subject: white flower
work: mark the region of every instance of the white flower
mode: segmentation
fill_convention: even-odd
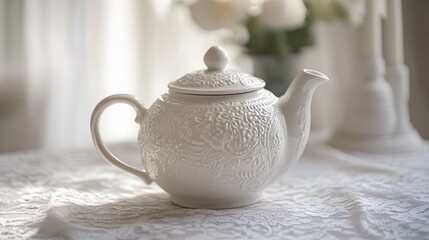
[[[198,0],[190,6],[190,10],[193,20],[202,28],[206,30],[214,30],[226,27],[234,26],[240,24],[244,20],[247,15],[249,4],[248,0]]]
[[[301,27],[304,23],[307,11],[305,6],[303,0],[266,0],[262,6],[262,12],[260,16],[261,23],[266,26],[273,29],[281,29],[290,30],[295,29]]]

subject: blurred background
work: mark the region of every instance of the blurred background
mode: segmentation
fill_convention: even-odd
[[[55,150],[86,147],[91,144],[89,121],[92,110],[101,99],[111,94],[124,93],[136,94],[148,107],[161,94],[167,91],[167,83],[176,79],[189,72],[204,68],[202,58],[206,50],[213,45],[221,45],[229,52],[230,62],[228,67],[252,73],[273,80],[269,84],[273,90],[286,88],[287,84],[278,84],[275,76],[265,76],[262,67],[267,61],[269,66],[280,64],[279,69],[286,69],[284,78],[288,78],[302,67],[313,68],[327,74],[333,80],[318,91],[313,101],[312,135],[327,137],[341,119],[343,90],[351,81],[358,81],[362,78],[361,63],[362,30],[361,25],[365,13],[364,0],[199,0],[182,1],[172,0],[37,0],[0,0],[0,152],[10,152],[36,149]],[[402,1],[403,9],[405,62],[410,70],[410,114],[412,122],[423,138],[429,139],[429,69],[426,64],[429,53],[429,1],[421,0]],[[131,108],[119,105],[109,108],[103,116],[101,124],[102,134],[106,142],[135,141],[139,127],[133,121],[135,114]]]

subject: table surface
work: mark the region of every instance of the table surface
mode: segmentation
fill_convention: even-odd
[[[168,197],[156,184],[146,185],[135,177],[116,168],[102,160],[93,148],[59,153],[33,152],[0,155],[0,239],[32,238],[37,239],[393,239],[429,239],[429,144],[419,153],[385,156],[345,153],[321,144],[313,144],[308,146],[301,160],[269,188],[265,191],[263,199],[259,203],[242,208],[221,210],[187,209],[176,206],[169,202]],[[125,143],[113,146],[112,151],[133,164],[139,166],[136,144]]]

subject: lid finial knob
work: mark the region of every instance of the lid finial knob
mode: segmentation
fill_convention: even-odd
[[[218,46],[212,46],[212,47],[208,49],[208,50],[204,56],[204,62],[207,67],[207,70],[212,71],[219,71],[224,70],[228,62],[228,57],[227,53],[222,47]]]

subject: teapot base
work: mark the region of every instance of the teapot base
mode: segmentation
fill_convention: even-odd
[[[237,199],[230,201],[221,201],[211,202],[200,200],[200,201],[193,199],[188,199],[184,198],[176,197],[170,195],[170,201],[174,204],[178,206],[186,208],[203,209],[225,209],[242,207],[254,204],[258,202],[260,200],[261,196],[259,194],[249,197],[248,197],[241,199]]]

